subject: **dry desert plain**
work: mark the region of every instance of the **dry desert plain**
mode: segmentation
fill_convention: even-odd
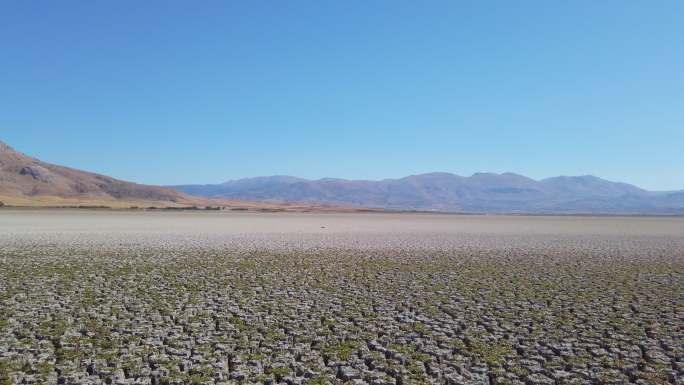
[[[363,384],[386,385],[431,384],[684,384],[684,218],[618,217],[476,216],[425,214],[329,213],[162,212],[0,209],[0,384]]]

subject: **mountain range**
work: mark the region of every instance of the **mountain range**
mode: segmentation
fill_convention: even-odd
[[[259,177],[236,180],[214,185],[152,186],[123,181],[108,176],[48,163],[21,153],[0,141],[0,202],[14,206],[66,206],[149,207],[221,206],[229,208],[289,211],[377,209],[478,213],[540,213],[639,214],[684,214],[684,191],[658,192],[648,191],[629,184],[607,181],[594,176],[564,176],[538,180],[512,173],[477,173],[468,177],[445,173],[432,173],[378,181],[325,178],[312,180],[288,176]]]
[[[684,191],[660,192],[648,191],[629,184],[609,181],[593,176],[562,176],[539,180],[512,173],[479,173],[466,177],[448,173],[438,172],[377,181],[365,180],[350,180],[329,178],[310,180],[288,176],[276,176],[241,179],[214,185],[195,185],[169,186],[174,189],[188,194],[207,197],[275,202],[303,202],[369,208],[474,213],[559,213],[576,214],[583,213],[606,214],[684,214]]]

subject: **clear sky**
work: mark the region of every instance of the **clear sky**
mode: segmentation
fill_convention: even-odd
[[[439,170],[468,175],[478,171],[515,172],[534,177],[591,174],[652,189],[684,189],[684,1],[593,1],[396,1],[350,0],[272,1],[26,1],[13,0],[0,2],[0,140],[44,160],[140,182],[157,184],[214,183],[241,177],[282,174],[305,177],[384,178]]]

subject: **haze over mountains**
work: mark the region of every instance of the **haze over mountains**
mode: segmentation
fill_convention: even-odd
[[[607,181],[594,176],[563,176],[539,180],[512,173],[476,173],[468,178],[448,173],[429,173],[397,179],[387,179],[378,181],[333,179],[310,180],[288,176],[276,176],[242,179],[215,185],[195,185],[171,186],[176,190],[198,196],[278,202],[308,202],[322,204],[376,208],[411,210],[428,210],[452,212],[503,213],[580,213],[631,214],[671,214],[684,213],[684,191],[664,192],[648,191],[629,184]]]

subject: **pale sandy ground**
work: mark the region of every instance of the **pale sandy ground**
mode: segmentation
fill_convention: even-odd
[[[640,236],[684,236],[684,217],[620,217],[464,215],[392,213],[273,213],[237,212],[161,212],[86,210],[17,210],[7,209],[0,211],[0,232],[22,233],[49,232],[78,232],[89,233],[110,232],[114,233],[169,232],[225,234],[304,233],[436,233],[451,234],[474,233],[513,234],[633,235]]]
[[[563,248],[612,248],[616,250],[627,249],[684,249],[684,217],[596,217],[574,216],[493,216],[425,214],[335,213],[265,213],[243,212],[164,212],[73,210],[0,210],[0,243],[7,246],[16,242],[25,242],[108,246],[141,243],[164,246],[195,244],[199,247],[218,245],[234,248],[351,248],[391,248],[395,247],[420,249],[476,247],[497,248],[535,248],[562,244]]]

